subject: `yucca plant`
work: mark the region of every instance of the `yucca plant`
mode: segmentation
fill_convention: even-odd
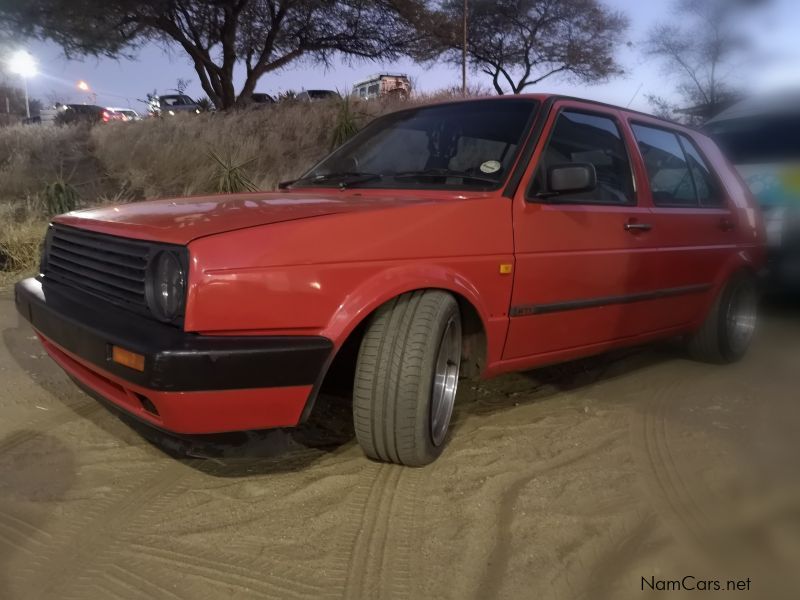
[[[80,200],[80,195],[74,186],[60,176],[59,178],[44,187],[41,198],[43,203],[43,207],[47,215],[51,216],[72,211],[76,209]]]
[[[216,152],[210,150],[209,155],[217,164],[217,169],[215,175],[217,193],[236,193],[250,191],[256,191],[259,189],[245,171],[245,167],[256,159],[250,159],[242,162],[236,163],[230,155],[224,158],[220,157]]]
[[[357,116],[353,108],[351,98],[347,96],[340,101],[339,108],[333,130],[331,150],[339,146],[349,139],[359,131]]]
[[[210,112],[214,109],[214,105],[211,100],[207,97],[203,97],[196,100],[196,104],[201,111],[202,112]]]

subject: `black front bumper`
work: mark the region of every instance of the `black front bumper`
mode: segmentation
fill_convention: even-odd
[[[162,324],[55,284],[43,285],[38,279],[28,278],[15,285],[15,300],[18,311],[45,338],[72,354],[135,385],[159,391],[187,391],[241,389],[309,385],[316,384],[332,349],[332,342],[326,338],[315,336],[207,336],[187,333],[171,325]],[[116,363],[110,359],[112,344],[146,357],[143,373]]]

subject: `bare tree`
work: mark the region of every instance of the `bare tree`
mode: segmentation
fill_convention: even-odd
[[[178,78],[176,81],[175,91],[181,94],[185,93],[191,83],[189,79],[182,78]]]
[[[549,77],[559,74],[587,82],[601,81],[623,72],[614,58],[614,49],[621,42],[628,25],[626,16],[605,8],[598,0],[470,0],[467,18],[468,32],[467,51],[473,68],[490,76],[497,94],[508,92],[517,94]],[[433,43],[427,50],[429,56],[442,56],[453,62],[461,63],[463,0],[444,0],[439,9],[429,16],[426,28]]]
[[[659,23],[651,29],[644,44],[645,54],[661,61],[665,74],[675,79],[678,93],[689,113],[683,120],[703,120],[718,112],[738,95],[733,75],[742,62],[749,47],[749,41],[741,31],[741,24],[746,12],[756,7],[766,5],[769,0],[674,0],[673,8],[675,17],[671,23]],[[663,111],[674,112],[676,107],[662,96],[651,96],[651,104]]]
[[[204,91],[218,108],[226,109],[249,101],[259,79],[266,73],[280,69],[302,58],[327,62],[336,54],[367,59],[397,58],[418,36],[402,14],[414,15],[425,9],[422,0],[80,0],[0,0],[0,21],[16,33],[55,40],[69,54],[119,56],[131,55],[142,44],[154,41],[179,48],[190,58]],[[237,64],[245,66],[245,80],[238,92],[234,89],[234,69]]]

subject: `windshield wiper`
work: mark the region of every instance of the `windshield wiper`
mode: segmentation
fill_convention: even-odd
[[[383,175],[374,173],[356,172],[336,172],[319,175],[311,178],[302,179],[297,181],[307,181],[313,185],[323,184],[339,180],[338,185],[340,189],[345,189],[352,186],[376,180],[382,179]]]
[[[410,171],[391,174],[392,178],[399,179],[407,178],[450,177],[458,178],[496,185],[500,183],[498,179],[491,178],[448,169],[430,169],[418,171]]]

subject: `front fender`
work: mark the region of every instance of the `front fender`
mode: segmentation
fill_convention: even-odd
[[[458,271],[444,265],[432,264],[419,264],[396,266],[380,271],[367,279],[348,294],[321,333],[333,341],[337,349],[364,319],[381,305],[394,298],[408,292],[421,289],[442,289],[458,295],[471,304],[478,314],[485,329],[494,316],[492,308],[488,306],[477,285]],[[507,316],[503,310],[501,316]]]

